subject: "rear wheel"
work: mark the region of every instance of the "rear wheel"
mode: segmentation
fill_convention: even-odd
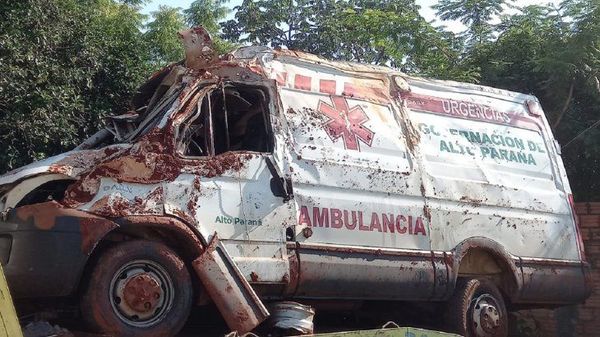
[[[141,336],[145,337],[164,336],[174,336],[185,324],[191,308],[193,292],[190,276],[184,263],[175,252],[163,244],[149,241],[128,241],[116,245],[103,252],[91,275],[89,282],[81,300],[81,309],[83,317],[94,330],[119,336]]]
[[[454,294],[448,303],[446,317],[446,323],[449,328],[465,337],[508,337],[508,317],[506,307],[502,296],[496,285],[487,280],[479,279],[459,279]]]

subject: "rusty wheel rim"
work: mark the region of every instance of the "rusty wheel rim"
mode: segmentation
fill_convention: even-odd
[[[117,316],[126,324],[137,327],[150,327],[162,321],[173,305],[174,299],[174,289],[173,282],[170,276],[163,267],[153,261],[145,260],[134,260],[122,266],[114,275],[111,281],[109,293],[111,305]]]
[[[488,294],[482,294],[471,302],[472,306],[471,323],[474,334],[478,337],[493,337],[498,335],[504,323],[499,304],[494,297]]]

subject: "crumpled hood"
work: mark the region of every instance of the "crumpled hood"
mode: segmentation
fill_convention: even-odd
[[[67,152],[38,161],[29,164],[8,172],[0,177],[0,186],[9,185],[26,178],[42,174],[61,174],[76,179],[82,172],[86,171],[99,163],[103,160],[130,147],[130,144],[115,144],[100,149],[86,150],[75,150]]]

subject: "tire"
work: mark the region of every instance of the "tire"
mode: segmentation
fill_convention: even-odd
[[[487,280],[479,279],[458,279],[454,294],[448,302],[446,310],[445,323],[450,330],[465,337],[508,337],[508,316],[505,304],[502,296],[496,285]]]
[[[185,323],[190,313],[193,297],[193,290],[190,276],[185,264],[172,249],[161,243],[146,241],[128,241],[110,247],[103,252],[91,273],[90,278],[81,298],[81,310],[83,318],[94,331],[107,334],[126,337],[131,336],[144,337],[173,336],[179,332]]]

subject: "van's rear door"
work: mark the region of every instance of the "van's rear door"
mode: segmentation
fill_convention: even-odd
[[[527,257],[579,260],[575,229],[569,208],[567,191],[558,172],[552,138],[547,132],[542,117],[529,114],[526,102],[532,97],[527,95],[476,91],[467,87],[456,87],[423,80],[410,80],[411,91],[402,97],[411,112],[411,116],[420,133],[425,193],[432,206],[432,223],[440,225],[432,233],[432,248],[448,251],[467,238],[475,236],[489,237],[500,243],[513,255]]]

